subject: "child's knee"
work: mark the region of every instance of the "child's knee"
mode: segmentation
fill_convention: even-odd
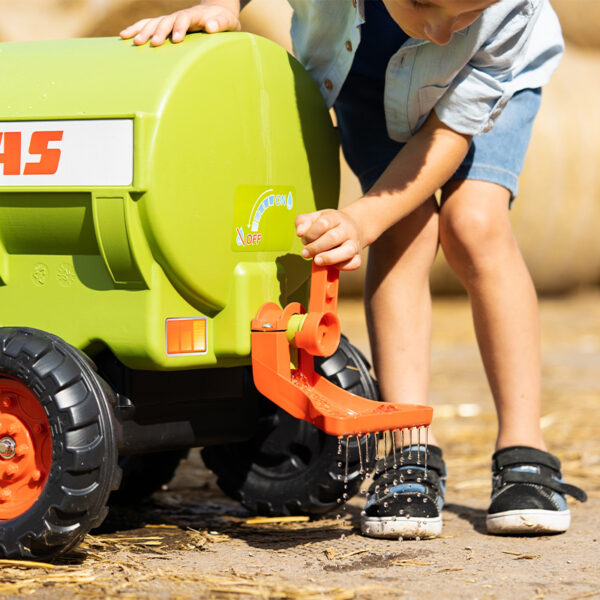
[[[487,262],[509,245],[515,244],[508,216],[490,209],[483,198],[480,202],[457,203],[443,207],[440,216],[440,242],[446,257],[451,266],[465,265],[470,267]]]

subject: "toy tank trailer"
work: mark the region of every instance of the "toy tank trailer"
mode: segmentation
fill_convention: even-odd
[[[337,137],[316,86],[296,61],[272,43],[245,33],[196,35],[177,46],[137,47],[116,38],[1,44],[0,151],[0,554],[9,557],[52,557],[72,547],[105,517],[110,494],[111,502],[135,502],[167,482],[187,448],[202,445],[205,463],[217,474],[220,488],[254,512],[266,514],[320,514],[332,508],[345,490],[350,496],[359,490],[358,466],[374,436],[345,437],[379,430],[429,425],[432,410],[408,405],[397,407],[375,403],[377,390],[364,357],[340,333],[336,314],[337,272],[314,269],[303,258],[293,225],[296,214],[336,206],[338,194]],[[339,441],[348,450],[349,474],[346,491],[337,465]]]

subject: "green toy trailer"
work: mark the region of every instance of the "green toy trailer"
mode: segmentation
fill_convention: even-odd
[[[296,214],[336,206],[339,185],[337,136],[316,86],[295,60],[274,44],[248,34],[191,35],[180,45],[134,47],[116,38],[1,44],[0,150],[0,554],[9,557],[52,557],[70,548],[105,517],[110,492],[113,502],[133,502],[159,488],[173,473],[184,449],[202,445],[205,463],[218,474],[220,487],[254,512],[319,514],[335,506],[342,493],[355,494],[359,487],[358,461],[374,438],[347,438],[350,477],[344,482],[337,465],[338,439],[330,433],[348,433],[335,414],[320,420],[329,404],[316,391],[298,396],[298,373],[310,375],[310,388],[320,375],[344,389],[375,401],[378,393],[364,357],[344,339],[327,344],[330,358],[317,359],[315,374],[303,351],[288,346],[311,326],[317,347],[335,320],[328,308],[337,291],[325,280],[325,312],[301,315],[307,299],[311,265],[302,259],[293,225]],[[275,329],[267,316],[280,306],[293,306]],[[271,375],[271,359],[288,375],[286,381]],[[427,425],[431,415],[412,415],[411,425]],[[269,342],[288,337],[271,358]],[[283,411],[257,391],[255,384],[287,410]],[[264,352],[250,367],[256,346]],[[376,430],[375,418],[363,431]]]

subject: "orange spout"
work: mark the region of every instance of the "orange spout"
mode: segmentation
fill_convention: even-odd
[[[432,419],[432,408],[423,405],[381,403],[360,397],[338,387],[314,371],[314,356],[328,356],[334,353],[339,344],[340,336],[339,320],[336,313],[339,277],[338,269],[330,267],[317,267],[313,262],[309,308],[305,317],[294,324],[292,317],[305,314],[304,308],[298,303],[291,303],[283,309],[271,302],[262,306],[252,324],[252,362],[255,385],[260,392],[294,417],[308,421],[329,434],[338,436],[357,435],[370,432],[428,426]],[[292,367],[291,362],[290,337],[297,350],[297,364]]]

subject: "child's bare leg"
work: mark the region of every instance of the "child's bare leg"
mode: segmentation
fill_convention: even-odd
[[[449,264],[467,289],[471,302],[476,333],[483,361],[498,413],[499,430],[496,449],[514,445],[524,445],[546,450],[540,427],[541,393],[540,338],[537,299],[533,283],[513,235],[508,212],[509,192],[501,186],[486,182],[467,180],[450,181],[444,188],[444,202],[440,214],[440,241]]]
[[[365,302],[373,360],[383,399],[388,402],[428,403],[431,324],[431,301],[429,287],[429,272],[437,251],[439,236],[437,207],[435,200],[431,199],[384,233],[370,248],[366,284]],[[430,437],[431,443],[436,443],[434,438]]]

